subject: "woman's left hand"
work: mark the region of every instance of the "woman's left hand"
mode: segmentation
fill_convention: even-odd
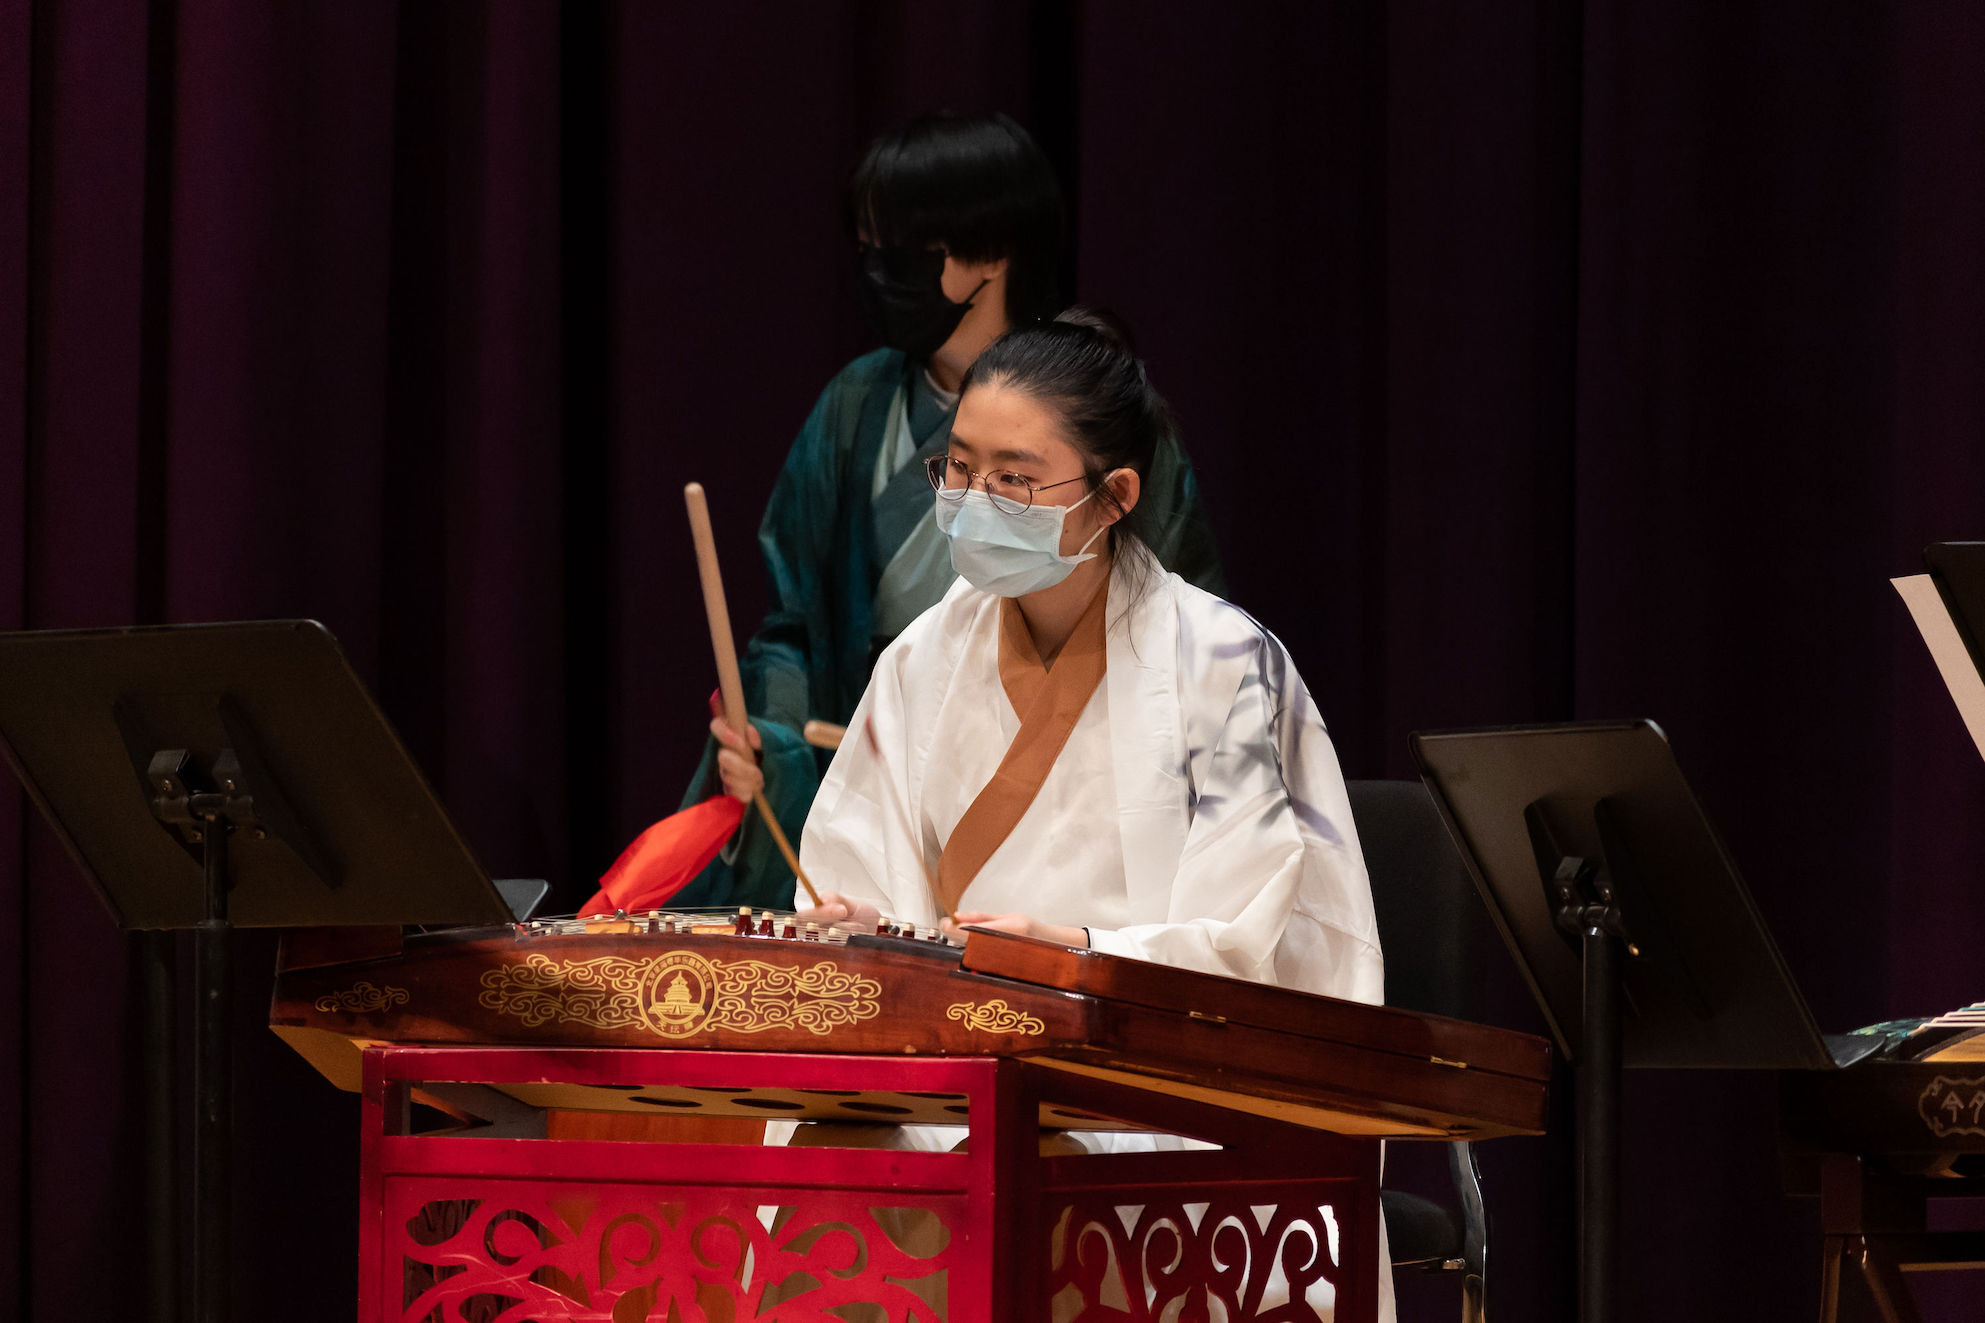
[[[1080,947],[1088,946],[1088,936],[1084,928],[1045,923],[1028,915],[1015,913],[1000,914],[978,911],[960,911],[952,918],[941,921],[941,929],[947,937],[962,941],[966,935],[962,930],[967,926],[975,926]]]

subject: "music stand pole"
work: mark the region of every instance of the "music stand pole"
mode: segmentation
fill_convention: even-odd
[[[1610,1323],[1617,1313],[1617,1252],[1619,1247],[1622,1068],[1620,1009],[1623,942],[1600,922],[1587,921],[1582,934],[1583,1006],[1580,1061],[1578,1065],[1578,1132],[1580,1188],[1580,1323]]]
[[[227,846],[232,827],[222,816],[223,808],[198,803],[209,796],[193,796],[195,813],[202,819],[205,913],[195,932],[198,1006],[195,1029],[195,1173],[193,1194],[195,1213],[195,1318],[201,1323],[225,1323],[230,1293],[232,1079],[229,1028],[230,989]]]
[[[1630,852],[1613,829],[1612,814],[1599,810],[1594,818],[1608,857],[1592,858],[1560,855],[1548,879],[1556,928],[1577,940],[1580,957],[1581,994],[1580,1045],[1576,1063],[1578,1107],[1577,1124],[1579,1203],[1579,1323],[1611,1323],[1617,1313],[1617,1255],[1620,1248],[1620,1146],[1623,1054],[1621,1012],[1626,959],[1638,950],[1627,938],[1625,922],[1609,868],[1626,868]],[[1558,850],[1541,818],[1530,818],[1544,858]]]
[[[174,1009],[178,1004],[174,957],[175,934],[169,930],[149,930],[140,934],[145,990],[144,1048],[146,1089],[147,1220],[149,1228],[147,1272],[148,1317],[158,1323],[177,1323],[181,1317],[179,1240],[181,1219],[176,1155],[179,1135],[176,1119],[179,1101],[175,1078],[177,1016]]]
[[[1620,1041],[1620,984],[1626,975],[1626,959],[1637,951],[1626,937],[1626,923],[1608,866],[1627,866],[1626,841],[1615,839],[1610,814],[1597,814],[1601,839],[1613,848],[1610,859],[1561,856],[1550,876],[1553,921],[1561,932],[1579,941],[1580,1009],[1578,1036],[1578,1323],[1611,1323],[1620,1310],[1620,1067],[1625,1064]],[[1539,817],[1534,827],[1547,855],[1557,851]]]
[[[231,1293],[232,1097],[230,1019],[230,834],[238,827],[254,828],[258,838],[265,836],[237,751],[227,747],[204,769],[183,749],[156,750],[146,771],[153,790],[151,813],[161,824],[190,827],[201,848],[204,887],[201,917],[195,926],[194,1155],[194,1319],[199,1323],[227,1323]]]

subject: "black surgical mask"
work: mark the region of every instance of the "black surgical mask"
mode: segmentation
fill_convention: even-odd
[[[941,249],[902,247],[866,247],[861,254],[859,284],[865,311],[884,344],[920,361],[928,361],[952,335],[971,306],[971,296],[963,302],[953,302],[943,293],[942,278],[947,254]],[[989,282],[982,279],[973,296]]]

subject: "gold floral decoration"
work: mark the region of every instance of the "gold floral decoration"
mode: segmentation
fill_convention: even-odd
[[[954,1004],[946,1011],[948,1019],[960,1021],[968,1028],[997,1034],[1039,1034],[1045,1031],[1045,1023],[1036,1017],[1013,1008],[1002,998],[976,1003],[967,1002]]]
[[[534,1028],[552,1022],[587,1025],[608,1030],[643,1030],[669,1039],[714,1030],[748,1033],[795,1028],[819,1035],[875,1017],[880,1011],[880,985],[875,979],[843,971],[831,960],[790,968],[759,961],[714,961],[678,950],[653,958],[606,957],[562,961],[537,952],[483,974],[480,1004]]]
[[[368,981],[360,981],[348,990],[321,996],[314,1003],[316,1009],[323,1012],[378,1013],[409,1002],[410,994],[407,989],[386,985],[376,985]]]

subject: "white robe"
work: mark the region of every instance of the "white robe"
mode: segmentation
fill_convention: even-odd
[[[1107,671],[1033,804],[962,896],[960,908],[1029,914],[1047,922],[1087,926],[1098,950],[1372,1003],[1383,1000],[1383,969],[1369,887],[1335,753],[1315,706],[1281,643],[1241,610],[1151,566],[1139,593],[1118,569],[1107,612]],[[806,823],[801,854],[807,873],[825,887],[872,901],[896,919],[934,926],[939,916],[932,889],[943,842],[996,768],[1020,723],[997,678],[1000,600],[961,581],[884,651]]]
[[[1376,1004],[1383,1002],[1383,967],[1369,885],[1339,766],[1320,715],[1282,644],[1246,613],[1146,561],[1117,567],[1107,608],[1107,670],[1032,805],[962,895],[960,909],[1026,913],[1045,922],[1088,927],[1092,946],[1107,952]],[[940,919],[934,889],[943,842],[996,769],[1020,724],[998,675],[1000,599],[960,581],[884,650],[806,822],[802,866],[819,885],[873,903],[894,919],[933,927]],[[1165,1136],[1110,1135],[1092,1146],[1116,1150],[1181,1144]],[[955,1134],[905,1135],[909,1147],[947,1148]],[[1391,1273],[1381,1268],[1379,1317],[1393,1318]]]

